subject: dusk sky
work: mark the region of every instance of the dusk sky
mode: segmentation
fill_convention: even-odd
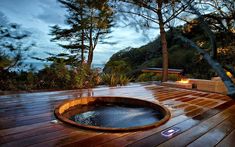
[[[50,27],[56,24],[62,26],[66,26],[65,22],[66,16],[65,18],[66,13],[65,9],[61,7],[57,0],[0,0],[0,12],[4,14],[7,18],[9,22],[20,24],[22,28],[33,33],[31,39],[35,42],[37,46],[31,50],[35,53],[37,57],[45,57],[45,52],[58,53],[59,48],[56,43],[50,42],[51,36],[47,34],[49,34]],[[118,43],[114,45],[110,45],[100,44],[98,45],[95,51],[94,60],[94,64],[104,64],[110,57],[114,53],[118,51],[127,47],[138,47],[145,44],[154,39],[157,35],[158,31],[156,30],[148,31],[153,33],[148,33],[148,38],[140,32],[138,34],[135,30],[135,28],[126,27],[124,28],[113,28],[112,39],[108,41],[114,41]],[[0,22],[2,19],[0,14],[0,16]]]

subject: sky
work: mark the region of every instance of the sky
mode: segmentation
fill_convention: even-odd
[[[22,28],[28,31],[33,32],[30,39],[36,43],[36,47],[31,50],[37,57],[45,57],[48,55],[44,52],[56,53],[63,52],[67,52],[63,49],[60,49],[55,42],[50,42],[51,36],[49,35],[50,31],[50,26],[57,25],[64,27],[66,27],[65,20],[66,11],[57,0],[0,0],[0,12],[4,14],[7,18],[9,22],[20,24]],[[151,30],[144,34],[148,34],[147,36],[140,32],[136,32],[135,28],[127,27],[112,28],[113,31],[111,35],[112,37],[110,41],[114,41],[118,43],[114,45],[98,44],[94,54],[94,59],[93,64],[105,64],[112,55],[122,49],[129,47],[139,47],[153,40],[157,35],[158,31],[153,31]],[[29,59],[28,62],[36,62],[31,59]]]

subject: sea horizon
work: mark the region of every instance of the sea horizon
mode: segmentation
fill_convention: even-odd
[[[23,67],[19,67],[13,68],[10,70],[15,71],[28,71],[32,69],[34,69],[34,71],[39,71],[45,68],[46,66],[50,66],[52,64],[48,62],[25,62],[23,63],[27,66]],[[99,68],[103,70],[103,69],[105,65],[106,64],[93,63],[91,67],[94,68]]]

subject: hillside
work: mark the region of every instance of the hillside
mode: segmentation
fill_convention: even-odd
[[[138,48],[132,48],[130,47],[122,50],[114,54],[107,63],[104,68],[104,72],[110,72],[114,70],[118,70],[122,71],[128,75],[133,77],[137,77],[141,73],[140,70],[147,67],[162,67],[162,55],[160,42],[160,38],[158,36],[157,39],[152,42]],[[167,38],[169,51],[169,68],[177,68],[184,69],[188,77],[201,78],[210,78],[214,74],[211,69],[205,61],[200,59],[200,56],[192,49],[187,46],[181,45],[172,39],[171,33],[168,30],[167,34]],[[193,40],[195,40],[199,37],[190,36],[192,32],[183,34],[189,37]],[[212,72],[207,72],[210,71]]]

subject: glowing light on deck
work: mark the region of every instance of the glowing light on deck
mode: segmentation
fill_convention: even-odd
[[[230,72],[229,72],[226,72],[227,76],[229,76],[231,79],[232,75]]]
[[[168,129],[161,132],[162,135],[166,137],[170,137],[174,135],[175,134],[180,131],[180,128],[174,127],[169,129]]]
[[[189,83],[189,80],[187,79],[181,79],[181,80],[176,82],[181,83],[185,84]]]

